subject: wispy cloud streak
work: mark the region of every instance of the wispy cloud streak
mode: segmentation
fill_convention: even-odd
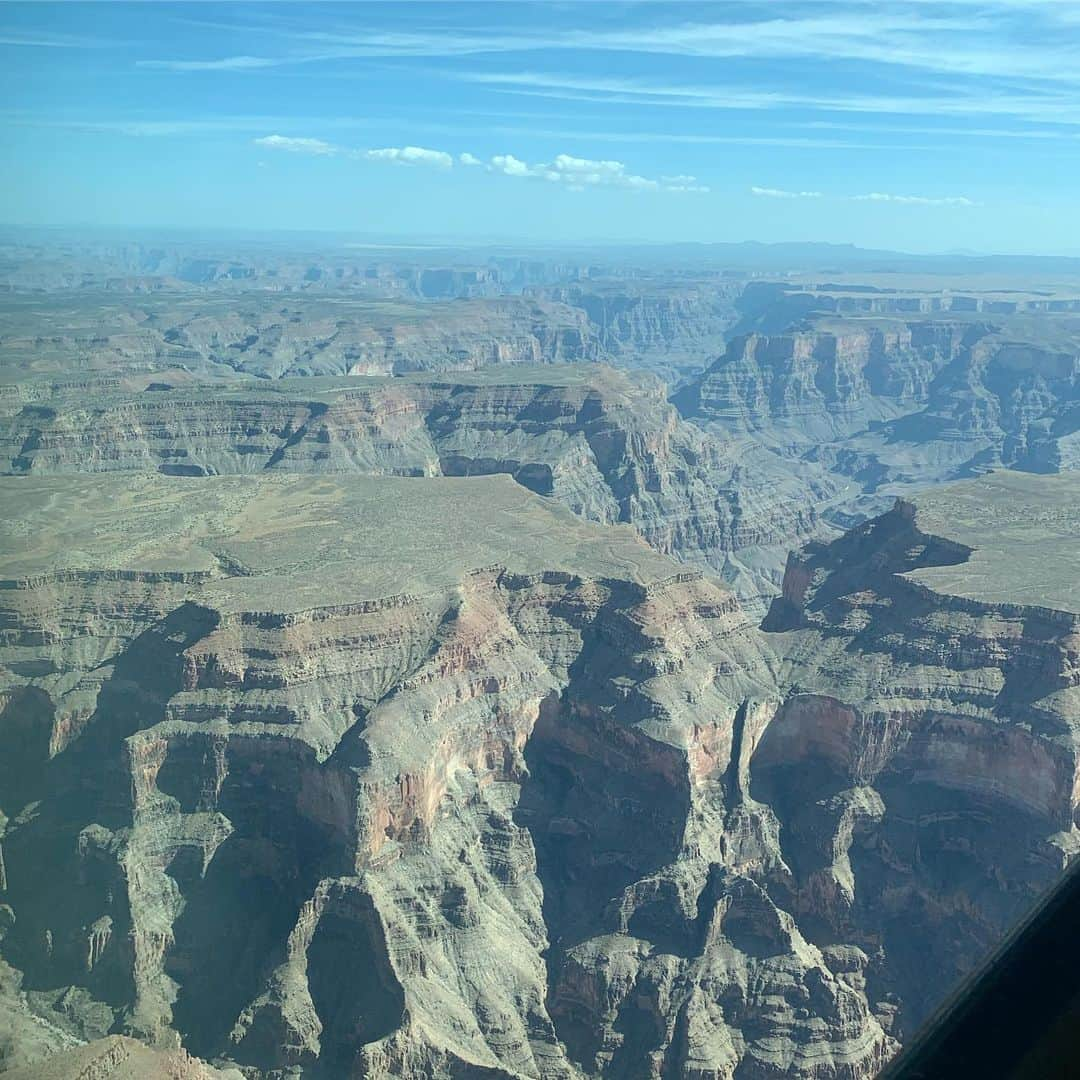
[[[274,58],[241,55],[216,59],[196,60],[164,60],[146,59],[136,61],[136,67],[179,72],[201,72],[250,71],[277,66],[282,62]]]
[[[748,86],[739,87],[668,83],[645,79],[596,77],[530,72],[464,72],[454,76],[466,81],[488,85],[500,92],[542,98],[590,102],[596,104],[620,104],[734,111],[757,111],[803,109],[819,112],[959,117],[1000,116],[1020,118],[1041,123],[1080,124],[1080,98],[1077,94],[1046,90],[1023,92],[995,91],[947,92],[906,96],[874,94],[857,91],[846,93],[787,92]]]
[[[806,190],[798,191],[759,186],[753,186],[749,189],[752,196],[786,200],[837,198],[846,201],[876,203],[891,203],[895,204],[934,207],[974,207],[980,204],[965,196],[954,196],[938,197],[878,192],[851,195],[829,196],[820,191]]]
[[[769,187],[751,186],[750,191],[754,196],[781,199],[819,199],[823,197],[823,193],[818,191],[791,191]]]
[[[577,26],[536,25],[511,33],[439,26],[373,30],[346,25],[317,29],[289,19],[252,24],[252,28],[288,44],[278,55],[205,60],[156,60],[148,63],[176,71],[243,70],[242,61],[258,60],[258,67],[346,59],[448,57],[539,53],[615,53],[720,59],[783,60],[880,65],[889,68],[968,78],[1032,80],[1041,84],[1080,85],[1080,44],[1074,31],[1080,24],[1080,6],[1071,0],[1041,0],[1025,3],[1014,0],[954,0],[943,4],[906,0],[890,4],[851,0],[819,0],[814,5],[796,1],[761,7],[733,2],[715,7],[725,18],[671,21],[653,16],[625,25],[589,26],[582,16],[588,5],[570,9]]]

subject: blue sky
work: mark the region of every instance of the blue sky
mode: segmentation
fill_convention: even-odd
[[[836,0],[696,3],[506,2],[475,3],[0,5],[0,73],[5,221],[13,223],[154,225],[308,229],[401,236],[570,242],[579,240],[832,241],[916,251],[970,250],[1080,253],[1080,0]]]

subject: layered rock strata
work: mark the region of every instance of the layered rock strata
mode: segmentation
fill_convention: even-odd
[[[265,379],[293,376],[360,374],[373,375],[434,370],[469,370],[497,363],[564,363],[598,359],[602,352],[583,311],[557,303],[514,297],[427,303],[417,301],[365,300],[346,295],[298,296],[251,293],[240,296],[167,294],[133,299],[82,292],[62,304],[37,297],[8,297],[0,316],[0,366],[8,374],[48,373],[67,378],[74,372],[90,371],[114,377],[180,367],[208,376],[242,374]]]
[[[766,723],[776,703],[775,662],[724,588],[654,553],[626,528],[597,529],[504,479],[213,478],[187,481],[131,476],[4,480],[3,631],[4,903],[10,916],[2,954],[22,972],[22,1000],[78,1040],[119,1032],[168,1047],[179,1033],[186,1051],[253,1075],[574,1077],[582,1075],[869,1076],[893,1046],[843,964],[808,941],[755,880],[776,824],[744,799],[748,733]]]
[[[972,969],[1080,849],[1080,576],[1080,481],[1073,475],[1049,479],[1004,472],[905,501],[829,545],[811,545],[790,559],[782,597],[775,601],[764,626],[783,662],[780,677],[787,696],[756,748],[750,792],[770,805],[781,820],[780,851],[792,873],[786,905],[817,943],[839,938],[871,959],[875,994],[898,1007],[895,1035],[906,1038],[941,1000],[941,988]]]
[[[450,376],[352,380],[307,379],[255,384],[171,383],[145,377],[89,389],[39,381],[18,384],[0,405],[0,451],[11,474],[36,474],[147,469],[178,476],[263,472],[357,473],[367,475],[445,476],[508,473],[524,486],[600,523],[628,522],[658,551],[722,572],[750,610],[761,612],[778,589],[786,553],[820,530],[819,508],[842,496],[844,485],[771,455],[745,437],[721,442],[680,419],[653,378],[624,374],[601,365],[498,368]]]
[[[16,477],[0,481],[8,514],[0,524],[0,992],[17,1024],[0,1027],[0,1063],[121,1033],[171,1052],[173,1047],[249,1076],[868,1078],[1078,851],[1080,664],[1076,480],[1002,474],[920,499],[793,557],[763,631],[754,630],[724,587],[652,551],[623,526],[595,527],[502,477],[425,479],[291,476],[172,478],[135,473],[109,477]]]
[[[623,366],[640,367],[658,374],[673,388],[703,368],[724,350],[727,332],[738,321],[737,301],[744,285],[740,282],[715,282],[667,284],[626,282],[622,283],[586,283],[535,290],[542,297],[581,309],[587,315],[591,328],[610,362]]]
[[[887,319],[812,320],[807,328],[779,334],[753,334],[733,339],[723,357],[675,399],[683,413],[722,435],[745,434],[801,464],[856,481],[862,493],[843,508],[851,517],[884,509],[892,497],[935,482],[956,480],[1002,466],[1043,473],[1075,468],[1080,459],[1080,322],[1071,316],[1032,315],[999,321],[958,315],[951,318],[911,320]]]

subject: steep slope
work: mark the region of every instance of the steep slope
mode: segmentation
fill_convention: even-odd
[[[190,1052],[269,1075],[296,1068],[306,1075],[438,1076],[727,1075],[741,1060],[740,1076],[869,1076],[892,1046],[858,991],[764,894],[752,878],[760,817],[738,809],[739,731],[766,720],[776,700],[772,659],[725,590],[655,554],[625,529],[596,529],[504,479],[214,478],[184,482],[133,474],[113,479],[6,479],[4,536],[3,899],[12,915],[2,954],[21,970],[27,1005],[81,1039],[120,1030],[164,1046],[179,1032]],[[730,841],[722,829],[728,802],[744,830]]]
[[[41,380],[17,384],[0,407],[0,448],[8,472],[37,474],[144,469],[185,476],[272,471],[426,476],[507,473],[527,488],[559,502],[591,521],[630,523],[657,551],[721,571],[752,610],[761,611],[777,590],[786,554],[821,528],[815,508],[839,497],[843,485],[818,477],[808,489],[805,476],[815,470],[788,465],[745,439],[722,442],[681,421],[654,379],[621,373],[600,365],[495,368],[450,376],[349,380],[310,379],[251,384],[164,383],[133,380],[91,393]]]
[[[119,1033],[245,1070],[253,1077],[309,1076],[867,1078],[1080,848],[1080,595],[1076,594],[1080,480],[999,474],[922,499],[794,556],[764,632],[753,629],[724,588],[650,550],[627,527],[591,525],[507,478],[171,477],[128,475],[0,479],[0,665],[0,950],[19,1009],[74,1044]]]
[[[862,493],[840,509],[852,515],[879,511],[891,496],[932,483],[963,478],[999,465],[1046,473],[1075,467],[1080,460],[1080,322],[1075,315],[1043,313],[993,317],[957,314],[916,319],[814,317],[805,328],[772,335],[751,334],[733,340],[722,358],[674,399],[684,414],[723,435],[746,434],[800,463],[857,481]]]
[[[1042,478],[1005,472],[917,497],[827,545],[812,545],[790,559],[783,592],[764,623],[785,663],[780,676],[788,694],[753,755],[751,790],[785,822],[779,845],[793,874],[787,903],[818,944],[838,936],[874,958],[877,992],[899,1008],[897,1034],[907,1035],[941,999],[941,987],[971,968],[1080,849],[1077,819],[1080,770],[1080,477]]]
[[[667,280],[636,282],[591,282],[532,290],[535,295],[583,310],[595,335],[610,362],[650,370],[674,387],[698,372],[723,351],[727,332],[738,320],[737,302],[744,283],[736,281],[676,281]]]

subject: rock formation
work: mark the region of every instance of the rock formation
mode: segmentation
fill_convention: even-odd
[[[243,1074],[237,1069],[217,1070],[194,1058],[183,1050],[152,1049],[134,1039],[115,1035],[66,1050],[32,1064],[7,1070],[3,1074],[6,1080],[243,1080]]]
[[[0,315],[0,365],[8,377],[47,372],[65,378],[88,370],[112,377],[176,367],[211,376],[243,374],[268,379],[292,376],[357,374],[372,375],[431,370],[468,370],[493,364],[573,362],[598,359],[601,351],[584,313],[567,305],[512,297],[434,303],[360,299],[336,294],[286,295],[255,292],[237,296],[169,294],[135,299],[77,292],[72,303],[43,302],[39,297],[10,297]]]
[[[94,388],[89,403],[83,388],[41,380],[18,384],[0,405],[0,468],[16,474],[149,469],[180,476],[271,471],[429,476],[507,473],[527,488],[558,501],[591,521],[630,523],[657,551],[721,571],[750,609],[762,613],[777,589],[787,552],[821,529],[817,510],[845,490],[842,484],[780,459],[745,438],[721,442],[680,419],[654,378],[624,374],[600,365],[501,368],[439,377],[413,376],[394,379],[316,379],[220,384],[158,382],[165,374]]]
[[[622,366],[640,367],[658,374],[673,388],[703,368],[724,349],[727,333],[737,319],[736,303],[743,286],[741,282],[680,282],[676,284],[651,282],[586,283],[535,290],[539,296],[583,309],[607,359]]]
[[[762,633],[720,584],[653,551],[624,526],[590,524],[504,476],[432,479],[327,475],[185,478],[133,474],[0,479],[7,514],[0,524],[0,812],[2,959],[19,973],[8,997],[72,1043],[124,1034],[255,1076],[862,1078],[872,1076],[910,1030],[1075,852],[1080,601],[1076,593],[1077,481],[1001,474],[894,510],[832,542],[795,555]],[[0,1066],[14,1055],[0,1025]]]
[[[871,1077],[1080,850],[1080,327],[1074,290],[844,275],[856,249],[816,253],[836,274],[745,282],[696,252],[622,252],[617,261],[461,253],[222,251],[90,240],[59,254],[47,243],[0,246],[0,760],[0,1072],[59,1080],[163,1075],[179,1080],[387,1077],[507,1080],[861,1080]],[[744,267],[803,266],[807,252],[746,250]]]
[[[940,1000],[940,987],[968,971],[1080,849],[1077,820],[1080,773],[1080,560],[1080,479],[1074,474],[1049,479],[1004,472],[916,497],[827,545],[811,545],[790,559],[781,596],[763,625],[784,663],[779,677],[788,694],[759,744],[754,758],[752,791],[787,824],[780,847],[792,874],[789,905],[814,919],[816,940],[838,936],[873,959],[874,985],[882,1000],[900,1004],[896,1034],[907,1036]]]
[[[297,1068],[317,1074],[570,1076],[669,1061],[732,1063],[747,1054],[809,1066],[823,1058],[852,1068],[881,1060],[890,1043],[857,995],[725,859],[720,825],[736,715],[752,726],[773,707],[773,661],[727,591],[655,554],[625,529],[591,527],[505,479],[214,478],[184,482],[141,476],[6,480],[5,651],[4,897],[13,914],[3,953],[24,973],[23,992],[55,1023],[92,1039],[115,1027],[156,1045],[178,1031],[191,1052],[272,1073]],[[796,987],[815,1010],[846,1019],[828,1031],[815,1019],[765,1020],[770,985]],[[611,1015],[601,1044],[586,1040],[575,1017],[594,1004]],[[736,955],[731,941],[761,919],[773,949]],[[592,967],[612,934],[622,975]],[[706,999],[722,983],[734,995],[726,1023]],[[623,1027],[625,1010],[647,1009],[651,1026]],[[34,551],[18,539],[29,532],[52,539]]]
[[[936,482],[960,479],[1001,465],[1036,472],[1054,472],[1080,465],[1080,320],[1070,315],[1035,314],[999,319],[960,315],[906,320],[814,317],[805,328],[777,334],[751,334],[733,339],[722,358],[675,398],[682,412],[720,435],[747,434],[802,465],[856,481],[860,495],[835,509],[840,522],[883,509],[893,496]]]

